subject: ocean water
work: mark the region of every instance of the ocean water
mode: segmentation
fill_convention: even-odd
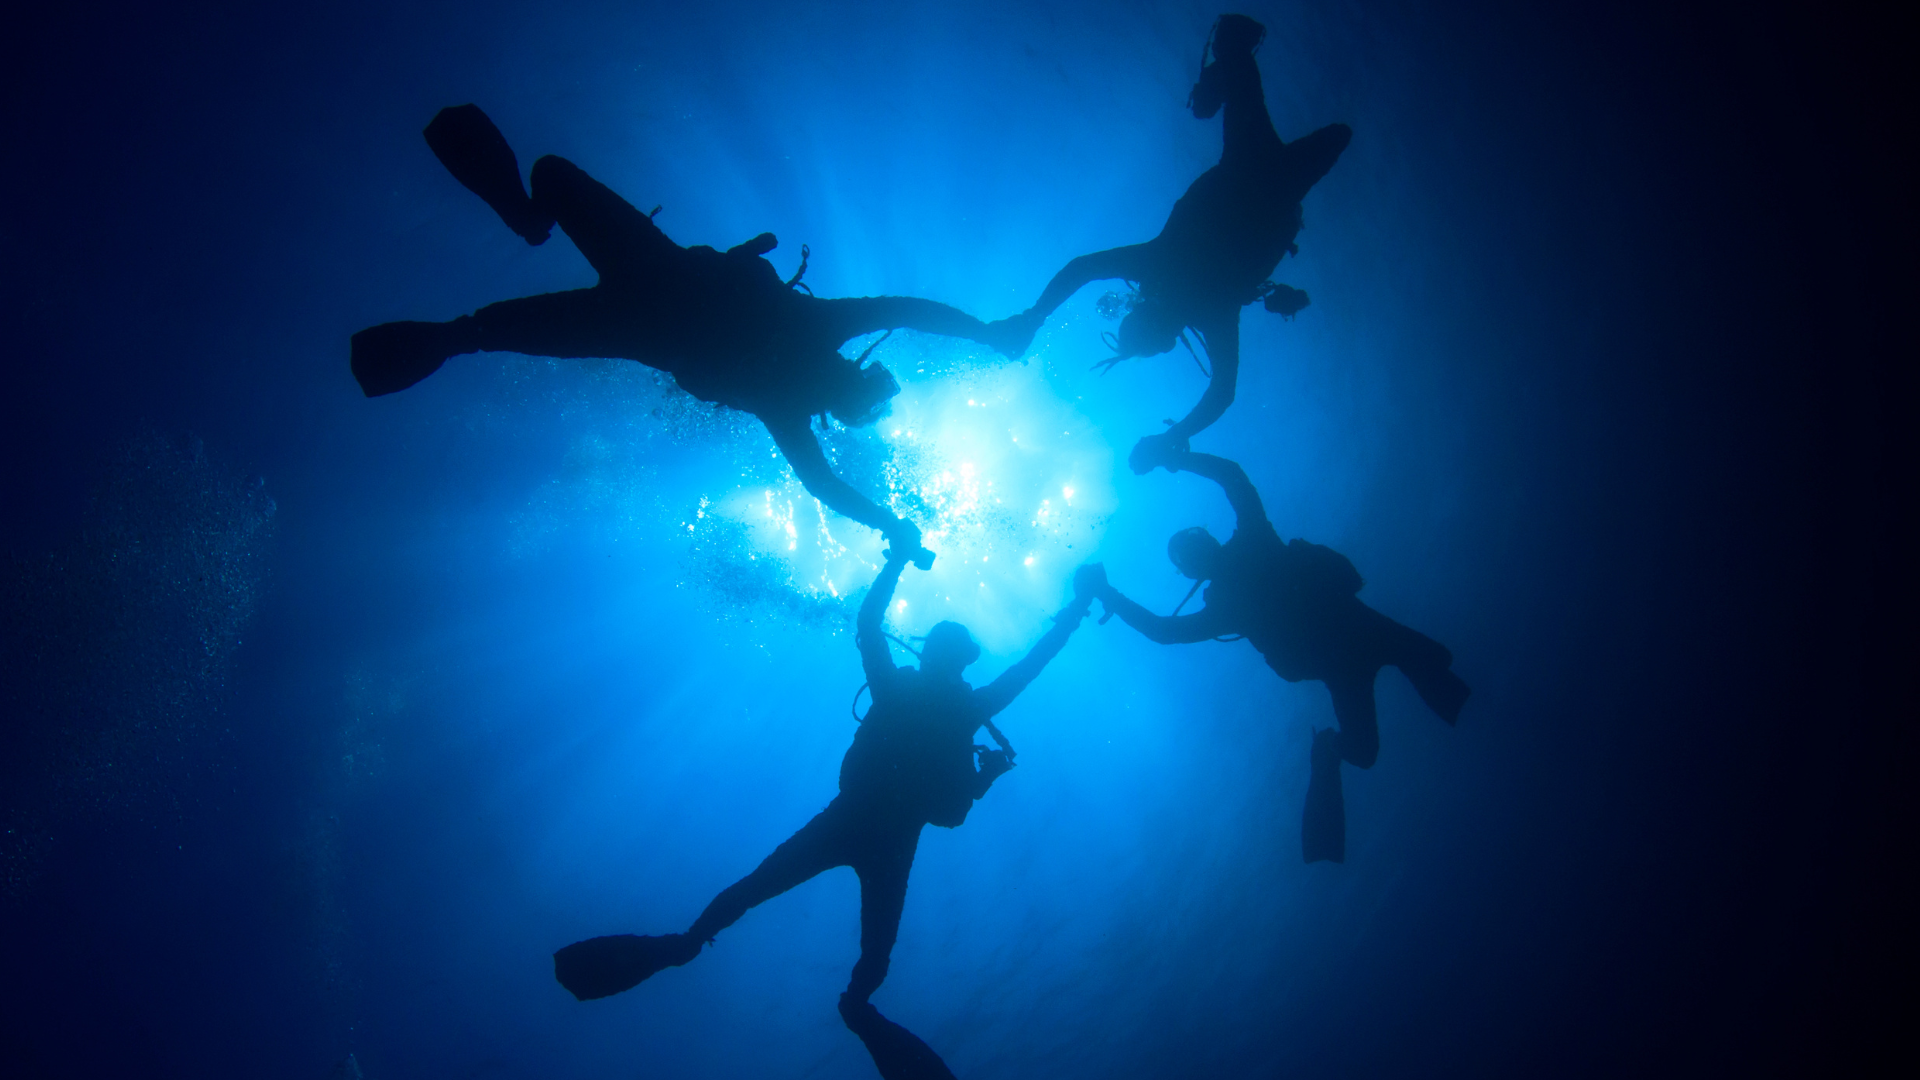
[[[8,1075],[239,1077],[413,1077],[863,1077],[874,1067],[833,1007],[857,952],[857,881],[840,869],[755,909],[695,962],[606,1001],[577,1003],[552,980],[550,952],[593,934],[673,932],[832,798],[862,676],[849,625],[881,543],[805,496],[752,419],[701,406],[638,364],[468,355],[404,394],[364,400],[346,367],[351,332],[594,281],[564,235],[530,249],[443,171],[418,134],[440,106],[480,103],[521,156],[565,155],[644,209],[679,243],[727,247],[768,229],[819,295],[919,294],[992,319],[1023,309],[1072,255],[1146,239],[1219,148],[1219,127],[1182,110],[1214,7],[1130,4],[249,5],[44,12],[9,49],[7,276],[7,502],[4,1015]],[[1298,827],[1312,730],[1333,722],[1324,687],[1278,680],[1244,642],[1165,647],[1093,619],[999,722],[1021,756],[960,830],[926,830],[880,1007],[967,1077],[1476,1076],[1704,1072],[1807,1047],[1859,954],[1884,893],[1867,839],[1879,792],[1869,708],[1882,436],[1878,183],[1821,105],[1846,96],[1809,42],[1834,28],[1717,10],[1299,3],[1248,9],[1270,27],[1259,65],[1282,138],[1345,121],[1354,143],[1307,199],[1299,249],[1274,275],[1313,297],[1294,321],[1246,308],[1238,402],[1193,445],[1243,463],[1281,534],[1334,546],[1361,570],[1368,604],[1448,644],[1475,696],[1449,729],[1392,669],[1380,676],[1380,762],[1346,774],[1347,863],[1303,865]],[[1127,448],[1196,400],[1206,379],[1182,350],[1102,373],[1097,285],[1050,319],[1027,363],[908,331],[874,349],[905,388],[889,418],[832,444],[849,473],[909,501],[940,561],[907,575],[889,621],[903,635],[955,618],[983,643],[976,684],[1024,654],[1085,560],[1162,613],[1187,592],[1163,546],[1183,526],[1233,527],[1224,498],[1199,477],[1128,472]]]

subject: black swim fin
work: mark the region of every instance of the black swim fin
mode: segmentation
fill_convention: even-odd
[[[479,349],[477,341],[469,340],[474,325],[469,317],[448,323],[402,321],[378,325],[354,334],[351,339],[351,368],[365,395],[371,397],[394,393],[412,386],[435,372],[452,356]]]
[[[698,955],[701,942],[685,934],[658,936],[614,935],[584,940],[565,947],[554,954],[555,978],[580,1001],[603,998],[629,989],[666,967],[683,965]]]
[[[1402,668],[1424,703],[1449,725],[1456,724],[1461,710],[1471,693],[1467,684],[1449,668],[1424,669],[1419,667],[1412,670]]]
[[[507,141],[487,115],[473,104],[443,108],[423,131],[427,143],[449,172],[464,186],[484,200],[514,232],[522,236],[531,245],[543,244],[549,237],[554,220],[538,211],[523,186],[516,156]]]
[[[1341,762],[1337,730],[1331,728],[1315,732],[1311,756],[1311,772],[1302,821],[1302,859],[1308,863],[1320,861],[1344,863],[1345,835],[1344,802],[1341,779]]]
[[[1279,196],[1285,203],[1301,202],[1307,193],[1330,171],[1352,139],[1352,129],[1344,123],[1333,123],[1283,146]]]
[[[855,1002],[844,993],[840,999],[839,1010],[847,1027],[857,1035],[867,1047],[883,1080],[957,1080],[935,1051],[910,1031],[886,1018],[868,1001]]]

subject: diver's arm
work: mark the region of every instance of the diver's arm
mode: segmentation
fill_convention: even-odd
[[[891,541],[912,541],[904,545],[911,549],[919,548],[918,530],[861,494],[832,471],[806,416],[763,416],[762,420],[785,459],[807,491],[835,512],[881,531]]]
[[[918,297],[878,296],[812,300],[811,304],[826,332],[836,346],[856,337],[881,330],[906,329],[966,339],[991,345],[993,336],[979,319],[947,304]]]
[[[975,699],[990,717],[1004,710],[1041,672],[1062,649],[1073,632],[1088,613],[1095,594],[1087,593],[1077,597],[1053,617],[1053,625],[1027,654],[990,683],[976,691]]]
[[[1211,368],[1211,380],[1203,396],[1186,417],[1171,426],[1163,437],[1183,445],[1194,435],[1210,426],[1220,418],[1235,399],[1239,358],[1239,313],[1236,307],[1226,319],[1215,320],[1212,326],[1195,326],[1203,335]]]
[[[1150,244],[1136,244],[1083,255],[1070,260],[1050,281],[1029,313],[1045,318],[1086,284],[1097,280],[1120,279],[1137,282],[1147,276]]]
[[[1232,632],[1220,617],[1205,607],[1192,615],[1174,616],[1156,615],[1110,587],[1101,597],[1102,605],[1151,640],[1161,644],[1193,643],[1207,640]]]
[[[1240,465],[1230,460],[1210,454],[1185,451],[1170,456],[1164,463],[1171,471],[1187,471],[1214,481],[1222,488],[1236,515],[1236,529],[1243,529],[1256,524],[1265,524],[1270,527],[1260,496]]]
[[[893,662],[888,641],[884,635],[882,619],[906,564],[905,553],[890,550],[888,559],[862,602],[856,622],[856,643],[861,654],[864,670],[870,684],[877,687],[898,668]]]

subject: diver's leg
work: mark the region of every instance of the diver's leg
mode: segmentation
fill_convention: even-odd
[[[702,944],[742,916],[747,909],[847,860],[839,856],[845,831],[833,817],[831,806],[774,851],[758,868],[739,882],[720,893],[686,933],[656,936],[616,935],[590,939],[567,946],[554,954],[556,978],[581,1001],[603,997],[629,989],[666,967],[683,965],[698,956]]]
[[[1225,15],[1216,24],[1212,46],[1213,62],[1204,70],[1192,96],[1196,115],[1201,115],[1201,105],[1212,106],[1216,101],[1224,105],[1222,164],[1231,168],[1271,159],[1282,147],[1265,104],[1262,83],[1253,52],[1265,35],[1265,27],[1244,15]]]
[[[633,298],[602,286],[514,299],[485,306],[470,317],[472,329],[468,351],[498,351],[564,359],[606,357],[649,361],[645,345],[651,320],[635,309]]]
[[[843,813],[830,806],[772,852],[754,871],[720,893],[693,923],[685,935],[697,943],[711,940],[717,933],[736,922],[746,911],[836,866],[846,865],[849,860],[848,824]]]
[[[861,956],[854,967],[846,995],[856,1001],[865,1002],[884,980],[890,965],[890,952],[896,941],[920,829],[916,826],[863,838],[861,854],[853,864],[861,880]]]
[[[861,881],[861,956],[846,992],[841,995],[838,1008],[848,1028],[861,1038],[884,1080],[955,1080],[936,1052],[910,1031],[880,1014],[868,999],[884,979],[897,934],[919,832],[918,825],[868,837],[861,858],[854,864]]]
[[[532,170],[532,200],[540,211],[553,217],[605,281],[642,286],[653,284],[674,271],[681,250],[650,219],[610,189],[567,160],[549,154],[536,161]]]
[[[547,240],[554,219],[537,211],[521,182],[516,155],[492,121],[474,104],[443,108],[422,132],[432,151],[454,177],[493,208],[509,228],[535,246]]]
[[[1414,686],[1419,695],[1432,711],[1450,725],[1456,723],[1460,712],[1471,692],[1467,684],[1451,670],[1452,654],[1444,645],[1356,601],[1358,620],[1368,641],[1368,648],[1377,662],[1398,667]]]
[[[1311,750],[1310,779],[1303,810],[1301,835],[1303,860],[1308,863],[1320,861],[1344,862],[1345,825],[1339,733],[1330,728],[1315,732]]]
[[[426,378],[453,356],[478,351],[500,351],[555,358],[623,358],[653,364],[649,314],[634,311],[632,298],[597,287],[509,300],[486,306],[472,315],[445,322],[400,322],[384,324],[356,333],[351,340],[351,369],[368,397],[398,392]]]
[[[1324,680],[1331,694],[1333,707],[1338,724],[1338,749],[1342,759],[1362,769],[1370,768],[1377,759],[1379,740],[1374,688],[1378,667],[1365,667]]]

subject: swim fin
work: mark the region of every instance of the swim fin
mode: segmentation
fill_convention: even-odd
[[[444,166],[464,186],[484,200],[513,231],[535,246],[547,241],[554,219],[538,211],[524,188],[514,151],[492,121],[474,104],[443,108],[423,131],[427,143]]]
[[[473,322],[468,318],[448,323],[403,321],[383,324],[360,331],[351,337],[350,368],[368,398],[403,391],[434,373],[452,356],[479,349],[477,342],[467,340]]]
[[[685,933],[659,936],[613,935],[584,940],[565,947],[554,954],[555,978],[580,1001],[602,998],[628,990],[666,967],[683,965],[698,955],[700,942]]]
[[[1329,172],[1351,141],[1352,129],[1344,123],[1334,123],[1284,145],[1282,153],[1279,198],[1286,203],[1298,203]]]
[[[1320,861],[1344,863],[1345,826],[1338,730],[1329,728],[1315,732],[1311,755],[1311,772],[1302,821],[1302,844],[1303,860],[1308,863]]]
[[[852,1001],[846,993],[840,999],[839,1010],[847,1027],[857,1035],[867,1047],[883,1080],[955,1080],[954,1075],[935,1052],[923,1041],[902,1026],[887,1019],[868,1001]]]
[[[1417,668],[1412,670],[1402,669],[1428,707],[1450,725],[1456,725],[1461,709],[1472,692],[1467,684],[1448,667],[1431,669]]]

